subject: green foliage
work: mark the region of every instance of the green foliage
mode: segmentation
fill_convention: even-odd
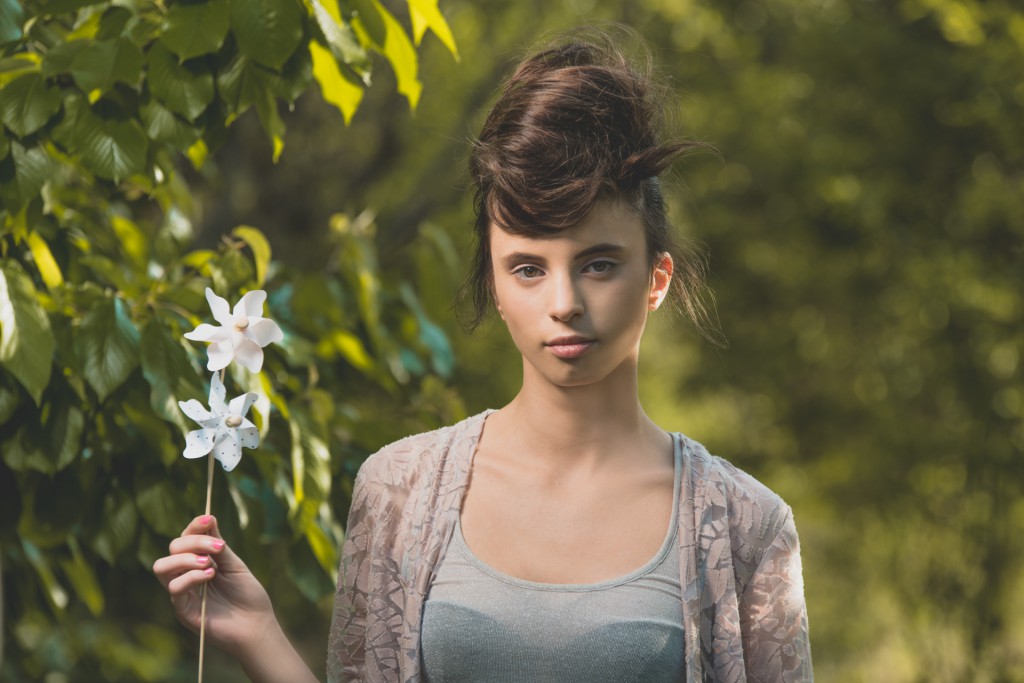
[[[164,598],[146,575],[170,538],[202,510],[205,469],[180,457],[189,423],[176,402],[207,396],[206,350],[181,338],[206,316],[205,286],[234,301],[251,288],[269,290],[268,315],[282,324],[287,340],[268,352],[261,374],[231,368],[229,390],[260,392],[254,411],[263,443],[232,475],[215,481],[214,511],[255,570],[283,592],[316,603],[332,592],[352,476],[363,457],[382,442],[462,415],[458,399],[441,384],[452,373],[451,350],[417,298],[415,282],[386,280],[376,267],[373,216],[336,217],[323,269],[298,271],[273,260],[272,243],[258,226],[237,226],[213,248],[196,248],[193,221],[199,219],[183,165],[199,168],[240,116],[253,107],[280,156],[285,130],[279,107],[292,104],[319,79],[338,78],[359,93],[333,97],[350,120],[370,79],[372,41],[359,35],[334,0],[213,0],[122,3],[74,0],[0,4],[0,460],[0,516],[5,592],[5,652],[0,677],[13,681],[42,680],[47,672],[73,672],[77,680],[173,680],[192,672],[195,657],[182,657],[180,642],[193,641],[171,622]],[[416,53],[405,51],[395,69],[415,74]],[[408,32],[381,6],[393,35]],[[436,33],[448,30],[443,18],[429,25]],[[417,398],[425,392],[437,399],[429,406]],[[413,91],[406,74],[402,92]]]
[[[1024,279],[1024,100],[1019,67],[1024,61],[1024,16],[1018,3],[942,0],[887,2],[774,0],[686,0],[481,2],[448,0],[442,4],[459,40],[461,66],[430,86],[411,122],[378,90],[369,90],[349,137],[330,135],[331,110],[308,106],[290,118],[290,151],[276,168],[252,154],[221,161],[232,181],[218,190],[256,199],[238,203],[224,225],[274,216],[270,224],[293,226],[328,211],[336,196],[354,196],[378,210],[384,272],[427,272],[415,294],[433,311],[448,303],[465,264],[445,257],[424,224],[446,232],[464,259],[472,245],[465,175],[466,131],[476,131],[499,80],[538,37],[591,21],[624,21],[642,34],[668,83],[668,130],[714,143],[722,154],[686,158],[663,180],[672,218],[685,236],[709,247],[712,286],[729,349],[710,348],[664,310],[652,316],[640,360],[644,409],[662,426],[688,433],[778,491],[792,504],[800,533],[816,672],[822,681],[1024,681],[1024,504]],[[465,338],[448,317],[439,319],[455,348],[456,385],[471,411],[501,405],[519,390],[520,358],[498,321]],[[319,241],[313,232],[289,247],[291,260],[315,265]],[[429,73],[451,59],[440,44],[427,40],[420,65]],[[234,132],[251,147],[259,132],[256,126]]]

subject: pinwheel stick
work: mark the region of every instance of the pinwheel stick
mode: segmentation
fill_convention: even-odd
[[[202,683],[204,663],[206,622],[207,592],[208,583],[203,583],[201,590],[200,640],[199,649],[198,674],[198,683]],[[215,459],[213,449],[207,456],[208,464],[207,472],[208,476],[206,493],[205,514],[207,516],[211,515],[212,505],[212,488],[214,472],[214,463]],[[221,383],[223,380],[225,371],[221,368],[220,373]]]

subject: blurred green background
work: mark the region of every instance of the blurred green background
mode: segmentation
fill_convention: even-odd
[[[815,672],[820,681],[1024,681],[1024,226],[1024,9],[1009,2],[957,0],[441,0],[460,60],[431,32],[417,49],[422,93],[413,112],[385,60],[376,58],[372,84],[348,127],[313,85],[281,112],[284,149],[276,163],[266,118],[247,112],[222,131],[200,170],[173,156],[180,187],[165,201],[150,187],[116,178],[68,188],[105,197],[95,211],[132,216],[150,259],[174,262],[186,285],[157,295],[203,318],[202,286],[218,282],[223,296],[259,283],[259,254],[244,232],[222,242],[239,224],[258,227],[274,253],[266,277],[271,309],[290,335],[258,380],[278,397],[260,416],[273,425],[267,447],[218,484],[214,507],[277,602],[278,614],[317,671],[322,670],[330,610],[329,562],[340,538],[353,473],[362,458],[389,440],[505,403],[519,387],[519,358],[498,323],[464,335],[450,307],[470,252],[471,199],[465,170],[470,140],[509,67],[542,38],[587,22],[621,22],[643,35],[668,86],[670,131],[714,144],[722,152],[686,158],[666,179],[673,220],[682,235],[706,250],[726,349],[706,343],[685,321],[662,312],[652,319],[641,356],[641,394],[646,410],[664,428],[684,432],[765,482],[791,504],[800,530]],[[126,283],[91,262],[96,281],[73,296],[45,283],[26,238],[18,240],[14,203],[5,209],[4,258],[22,260],[57,337],[52,383],[35,401],[6,373],[0,383],[18,407],[1,410],[0,519],[3,571],[3,681],[192,680],[198,640],[179,627],[148,568],[173,533],[202,509],[203,468],[177,457],[183,427],[157,407],[154,360],[129,363],[115,388],[74,379],[84,350],[60,351],[80,323],[69,310],[100,310],[117,320],[122,306],[158,291],[153,274]],[[85,398],[67,455],[55,462],[14,447],[50,431],[51,411],[74,415],[75,393]],[[44,234],[71,288],[75,228],[60,216]],[[180,334],[196,320],[147,317],[158,305],[123,313],[150,349],[152,320]],[[313,506],[294,499],[296,466],[322,468]],[[238,667],[215,652],[206,666],[210,680],[238,680]],[[171,355],[201,378],[199,349]],[[205,397],[195,381],[163,394]],[[408,6],[385,3],[409,31]],[[113,513],[130,522],[105,532]],[[152,489],[171,476],[176,492]],[[144,419],[132,405],[154,405]]]

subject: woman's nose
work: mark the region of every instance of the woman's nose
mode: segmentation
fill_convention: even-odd
[[[585,309],[583,297],[574,278],[569,275],[559,275],[552,278],[552,288],[549,307],[549,315],[554,319],[562,321],[568,321],[584,313]]]

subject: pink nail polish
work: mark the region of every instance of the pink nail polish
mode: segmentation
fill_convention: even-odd
[[[224,541],[218,540],[212,542],[212,546],[214,550],[221,550],[224,546],[225,545]]]
[[[208,556],[200,555],[196,557],[196,561],[198,565],[203,565],[208,563],[210,559]]]
[[[212,576],[214,574],[214,570],[212,567],[204,570],[203,571],[204,574],[208,576]]]
[[[213,519],[211,515],[205,515],[200,518],[200,523],[205,526],[209,525],[211,524]]]

